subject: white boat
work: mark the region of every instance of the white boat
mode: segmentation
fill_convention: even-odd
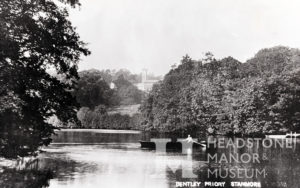
[[[266,135],[266,138],[271,138],[278,139],[282,139],[286,138],[286,135]]]
[[[292,133],[288,134],[288,133],[284,135],[266,135],[267,138],[281,139],[288,138],[292,138],[290,137],[294,138],[298,138],[299,137],[300,139],[300,134],[298,133]]]

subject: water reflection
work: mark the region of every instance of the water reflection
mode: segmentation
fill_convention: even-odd
[[[5,169],[3,169],[0,174],[0,187],[3,188],[39,188],[48,187],[49,185],[49,180],[53,177],[53,173],[49,170],[41,170],[35,169],[25,170]]]
[[[75,188],[118,187],[127,188],[160,188],[175,187],[175,183],[181,181],[226,181],[226,187],[230,187],[230,181],[250,181],[261,182],[262,187],[271,188],[297,188],[300,183],[300,169],[299,142],[293,149],[283,148],[270,148],[268,149],[260,147],[245,148],[237,148],[233,146],[226,148],[219,148],[201,149],[194,151],[192,155],[181,154],[180,152],[175,152],[161,153],[154,150],[141,150],[138,140],[147,138],[149,135],[140,134],[136,132],[110,132],[88,131],[86,130],[82,132],[78,131],[64,131],[59,133],[54,139],[54,143],[48,147],[43,149],[46,151],[39,156],[38,171],[52,171],[51,179],[43,180],[44,184],[31,186],[47,186],[47,180],[50,188],[64,188],[68,187]],[[260,163],[250,162],[245,164],[239,163],[234,161],[230,163],[220,163],[212,161],[208,162],[208,154],[212,155],[216,154],[219,156],[223,154],[227,156],[231,154],[242,154],[244,153],[253,154],[258,153],[260,157]],[[245,176],[237,177],[224,176],[225,171],[232,168],[251,170],[265,170],[266,176],[260,175],[246,178]],[[208,172],[216,169],[221,169],[217,176],[208,176]]]

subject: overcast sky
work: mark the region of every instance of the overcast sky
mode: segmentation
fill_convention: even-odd
[[[71,11],[70,18],[83,40],[89,43],[88,47],[93,52],[90,56],[83,59],[79,66],[80,70],[93,68],[102,69],[114,69],[125,68],[138,74],[145,67],[151,72],[161,75],[167,73],[172,65],[179,62],[182,56],[188,54],[194,59],[200,59],[205,51],[210,51],[218,58],[231,56],[243,62],[252,57],[259,49],[279,45],[300,48],[300,1],[296,0],[81,0],[81,10],[76,9]]]

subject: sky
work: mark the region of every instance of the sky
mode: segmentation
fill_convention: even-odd
[[[70,19],[77,30],[83,41],[87,42],[92,54],[87,57],[83,57],[79,65],[79,71],[93,68],[100,69],[116,69],[125,68],[135,73],[140,73],[144,68],[157,75],[164,75],[169,71],[172,65],[180,63],[181,58],[187,54],[195,60],[201,59],[206,51],[212,52],[217,59],[231,56],[243,62],[254,56],[258,50],[279,45],[300,48],[300,1],[296,0],[81,0],[82,7],[70,10]]]

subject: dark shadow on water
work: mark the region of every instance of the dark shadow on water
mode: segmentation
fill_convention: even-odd
[[[0,169],[0,188],[45,188],[50,186],[50,179],[56,179],[59,181],[74,180],[78,174],[83,174],[87,172],[92,173],[96,170],[95,165],[86,163],[82,163],[74,161],[67,157],[62,157],[58,155],[60,154],[55,152],[53,153],[49,153],[45,152],[35,160],[33,167],[31,166],[27,169],[22,170],[18,170],[15,168],[6,168]],[[47,157],[44,156],[46,153]]]
[[[53,177],[53,172],[50,170],[40,170],[36,169],[24,170],[8,169],[4,169],[0,174],[0,187],[3,188],[44,188],[49,187],[49,182]]]
[[[78,162],[70,159],[67,157],[58,157],[54,155],[56,154],[49,154],[47,158],[41,158],[39,164],[39,168],[42,169],[47,169],[51,170],[53,174],[53,178],[58,179],[56,180],[61,181],[74,180],[77,176],[79,174],[92,173],[96,171],[97,169],[95,164],[89,163]]]

